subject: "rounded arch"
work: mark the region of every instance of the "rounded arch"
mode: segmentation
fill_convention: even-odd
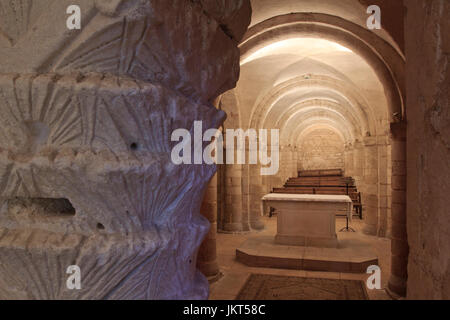
[[[303,110],[309,110],[313,109],[322,110],[329,110],[337,113],[348,120],[356,128],[358,128],[357,135],[362,136],[369,131],[369,126],[367,122],[360,118],[355,109],[348,105],[342,104],[326,99],[309,99],[293,105],[289,107],[283,112],[282,112],[278,118],[275,122],[275,128],[283,128],[289,119],[293,114]]]
[[[344,125],[330,118],[320,117],[312,117],[304,121],[292,131],[289,137],[289,144],[294,145],[298,145],[299,140],[298,139],[302,132],[308,128],[316,125],[320,125],[332,127],[335,131],[339,132],[344,139],[345,143],[351,144],[356,140],[349,129]]]
[[[310,119],[329,119],[339,124],[343,127],[347,128],[346,132],[349,134],[346,134],[354,140],[358,134],[358,127],[355,127],[355,124],[350,123],[345,117],[335,111],[331,111],[326,109],[321,109],[316,108],[312,109],[306,110],[301,110],[291,115],[286,123],[283,128],[281,132],[280,141],[289,140],[289,138],[299,125],[300,124]]]
[[[340,80],[328,76],[312,75],[303,75],[287,81],[276,86],[257,103],[252,110],[250,121],[250,128],[261,128],[270,110],[281,97],[297,90],[302,87],[321,88],[327,91],[333,92],[349,102],[349,104],[360,110],[361,116],[368,125],[368,130],[367,135],[373,135],[377,132],[375,116],[364,97],[355,92],[354,88],[347,83]]]
[[[323,38],[340,44],[350,49],[365,59],[377,75],[383,85],[388,102],[389,114],[390,121],[399,120],[405,117],[404,102],[405,81],[404,77],[405,59],[400,53],[387,42],[371,32],[353,23],[338,17],[326,14],[316,13],[295,13],[273,17],[250,28],[240,45],[241,55],[241,60],[245,60],[251,54],[273,42],[301,36]]]
[[[301,145],[301,141],[310,134],[314,132],[315,131],[322,129],[327,129],[333,131],[336,135],[340,137],[343,143],[346,144],[350,142],[346,141],[345,137],[342,132],[333,126],[329,124],[324,123],[322,124],[317,124],[317,123],[309,126],[305,128],[299,133],[297,138],[294,137],[299,145]]]

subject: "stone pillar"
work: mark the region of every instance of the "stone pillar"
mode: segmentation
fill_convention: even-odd
[[[353,158],[354,162],[353,170],[354,174],[354,177],[358,185],[361,185],[364,173],[364,146],[361,141],[356,141],[354,144],[354,154]]]
[[[387,173],[388,171],[387,178],[386,186],[387,202],[387,222],[388,220],[387,232],[386,237],[391,237],[392,233],[392,214],[391,210],[392,206],[392,187],[391,183],[392,179],[392,147],[390,139],[389,140],[389,144],[387,148]],[[379,195],[383,196],[383,192]]]
[[[242,220],[247,222],[249,226],[249,229],[251,229],[251,223],[252,215],[250,201],[250,184],[251,182],[249,178],[250,178],[250,166],[246,164],[245,164],[243,165],[242,166],[242,183],[241,190],[242,206]]]
[[[286,175],[286,171],[285,162],[287,158],[286,157],[286,147],[281,145],[277,146],[274,147],[279,148],[278,153],[279,151],[279,169],[277,173],[276,174],[267,176],[269,182],[269,188],[271,189],[275,187],[279,187],[283,186],[286,181],[285,177]],[[268,150],[268,154],[273,154],[272,151],[272,147],[270,144],[267,148]]]
[[[261,200],[263,196],[271,192],[272,188],[272,177],[270,176],[262,176],[261,179],[262,183],[261,190]],[[264,216],[268,216],[270,213],[270,208],[268,207],[266,207],[266,212],[262,211],[262,215]],[[261,209],[264,210],[264,209],[265,208]]]
[[[211,180],[207,189],[206,190],[201,208],[201,214],[209,221],[211,226],[208,234],[204,240],[200,248],[197,261],[197,266],[204,275],[210,279],[215,278],[219,275],[219,267],[217,261],[216,239],[217,237],[217,188],[218,184],[217,173]]]
[[[450,2],[446,0],[410,0],[404,2],[407,9],[406,29],[407,92],[406,105],[407,119],[407,229],[409,249],[407,295],[408,299],[450,299],[450,175],[450,101],[449,97],[450,75],[449,53],[450,49],[449,25],[450,21]]]
[[[174,0],[162,1],[83,0],[81,7],[81,30],[68,30],[66,10],[74,1],[27,1],[3,0],[0,16],[2,35],[0,39],[0,61],[0,83],[0,299],[47,299],[68,300],[91,299],[204,299],[208,297],[208,282],[196,267],[198,249],[209,228],[208,221],[199,214],[204,189],[216,170],[214,165],[175,165],[170,154],[175,145],[170,138],[175,129],[191,129],[195,121],[202,121],[204,128],[218,128],[226,116],[209,103],[221,93],[235,86],[239,73],[239,50],[237,46],[250,22],[250,1],[230,2]],[[69,290],[67,270],[81,270],[81,290]]]
[[[377,235],[378,231],[378,189],[378,151],[376,137],[371,137],[369,138],[365,138],[364,143],[365,147],[364,152],[363,184],[362,187],[363,192],[362,196],[362,200],[365,206],[364,211],[364,221],[365,225],[363,229],[363,232],[370,235]]]
[[[355,141],[353,145],[354,145],[353,154],[353,165],[352,176],[354,179],[359,192],[361,193],[361,197],[363,198],[365,191],[365,187],[363,179],[363,171],[364,159],[363,144],[359,141]],[[365,219],[366,213],[366,207],[365,203],[362,198],[363,214],[363,219]]]
[[[218,167],[217,174],[217,181],[218,179],[217,187],[218,191],[217,200],[218,205],[217,210],[217,230],[224,230],[224,228],[226,213],[225,215],[226,209],[226,180],[225,169],[226,165],[222,164],[217,166]]]
[[[389,137],[385,136],[381,136],[377,137],[378,145],[378,188],[379,192],[378,203],[378,236],[383,237],[387,237],[389,230],[389,225],[388,204],[390,192],[389,187],[390,189],[390,184],[388,182],[388,177],[392,173],[388,171],[390,167],[387,162],[390,161],[390,157],[388,153],[389,145]]]
[[[226,183],[225,208],[224,216],[223,231],[228,232],[245,232],[250,230],[248,220],[244,220],[242,202],[242,165],[233,164],[235,165],[226,165],[225,172],[226,177],[225,179]]]
[[[406,124],[402,122],[391,124],[392,146],[392,208],[391,206],[392,213],[391,260],[391,275],[388,286],[389,290],[398,295],[402,296],[406,296],[407,272],[409,249],[407,239],[406,216],[406,156],[407,152],[406,147]]]
[[[345,149],[344,158],[345,156],[345,175],[351,177],[353,177],[354,162],[353,155],[353,146],[350,144],[346,144]]]
[[[262,220],[262,214],[263,216],[261,201],[263,194],[263,180],[261,174],[259,165],[250,165],[249,168],[250,175],[249,179],[250,215],[250,224],[251,228],[257,230],[261,230],[264,228],[264,224]]]

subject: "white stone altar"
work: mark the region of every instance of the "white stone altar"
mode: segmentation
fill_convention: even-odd
[[[350,221],[352,217],[352,201],[349,196],[339,195],[317,195],[283,194],[268,194],[262,198],[264,209],[268,206],[275,208],[277,212],[277,234],[275,240],[277,244],[301,246],[326,247],[336,248],[338,244],[336,232],[336,213],[345,211]]]

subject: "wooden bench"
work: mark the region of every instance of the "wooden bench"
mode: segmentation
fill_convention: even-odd
[[[355,180],[349,177],[309,177],[307,178],[290,178],[286,183],[286,185],[315,185],[319,186],[324,185],[322,186],[331,185],[344,185],[355,186]]]
[[[353,195],[358,193],[356,187],[353,187],[349,189],[345,187],[326,188],[318,187],[287,187],[283,188],[274,188],[272,193],[285,193],[296,194],[294,193],[303,194],[320,194],[333,195],[333,194],[340,195],[349,195],[350,197],[354,196],[356,200],[356,197]]]
[[[298,176],[301,177],[309,177],[313,176],[314,177],[318,177],[323,176],[321,177],[330,176],[341,176],[344,174],[343,173],[342,169],[329,169],[325,170],[309,170],[299,171]]]
[[[357,187],[352,185],[330,185],[326,184],[322,185],[313,185],[315,184],[309,185],[295,184],[291,183],[291,184],[288,183],[284,185],[284,188],[294,188],[301,189],[303,188],[320,190],[333,191],[344,190],[346,195],[357,191]]]
[[[274,188],[272,193],[284,194],[293,194],[344,195],[348,195],[352,200],[356,212],[360,219],[362,219],[362,211],[361,194],[359,193],[355,184],[355,180],[351,177],[345,177],[341,169],[329,169],[325,170],[313,170],[299,171],[298,176],[288,179],[283,188]]]
[[[362,219],[362,212],[361,195],[355,185],[355,180],[351,177],[345,177],[342,169],[329,169],[325,170],[306,170],[298,172],[298,177],[288,179],[283,188],[274,188],[272,192],[274,193],[299,194],[312,194],[335,195],[347,195],[352,199],[355,210],[360,219]]]

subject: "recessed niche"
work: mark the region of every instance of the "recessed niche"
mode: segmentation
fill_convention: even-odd
[[[24,215],[37,218],[41,217],[46,218],[67,218],[75,216],[76,210],[68,199],[62,198],[33,198],[18,197],[7,200],[8,212],[11,214],[19,216]]]

